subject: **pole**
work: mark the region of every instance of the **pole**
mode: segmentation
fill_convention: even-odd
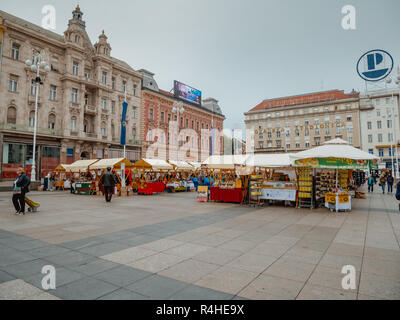
[[[40,61],[38,61],[42,59],[38,59],[36,64],[37,68],[37,76],[35,80],[36,87],[35,98],[35,108],[34,127],[33,148],[32,168],[31,171],[31,181],[35,182],[36,180],[36,144],[37,124],[38,103],[38,98],[40,82],[37,82],[38,79],[40,75]]]
[[[396,116],[394,112],[394,99],[392,100],[393,108],[393,127],[395,148],[396,153],[395,153],[397,169],[396,172],[396,177],[397,179],[400,178],[399,170],[399,166],[398,149],[398,144],[396,132],[396,124],[398,121],[397,119],[396,121]],[[399,93],[399,98],[397,102],[397,110],[399,110],[400,95]],[[398,118],[400,117],[399,112],[397,112]]]
[[[392,106],[391,110],[392,116],[391,118],[392,122],[392,140],[390,144],[391,158],[391,167],[392,177],[395,177],[394,158],[394,145],[392,142],[396,143],[395,136],[394,126],[395,121],[394,106],[394,93],[392,90]]]

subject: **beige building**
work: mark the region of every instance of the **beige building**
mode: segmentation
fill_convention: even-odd
[[[32,60],[35,52],[40,52],[51,67],[51,71],[40,75],[43,83],[39,90],[37,152],[37,160],[38,176],[43,177],[59,163],[70,163],[75,160],[89,158],[118,157],[123,155],[122,148],[119,144],[122,108],[125,87],[127,92],[127,101],[129,106],[127,120],[127,159],[136,160],[140,157],[140,125],[141,87],[142,75],[133,69],[126,63],[111,56],[111,47],[103,30],[94,46],[86,33],[82,10],[78,6],[73,12],[66,31],[61,35],[44,29],[38,26],[4,12],[0,11],[6,29],[3,38],[0,86],[0,141],[1,179],[13,178],[16,166],[24,166],[29,173],[32,162],[32,148],[35,102],[35,86],[31,84],[37,75],[24,63],[28,59]]]
[[[296,152],[320,145],[326,141],[336,138],[341,138],[348,141],[355,147],[360,147],[359,93],[353,91],[347,94],[339,90],[331,90],[322,92],[264,100],[245,114],[246,129],[250,132],[248,144],[254,145],[254,153],[265,153]]]

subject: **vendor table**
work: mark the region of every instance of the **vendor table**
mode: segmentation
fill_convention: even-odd
[[[265,188],[261,190],[262,194],[262,195],[259,196],[259,199],[273,200],[292,201],[296,201],[296,190],[292,189],[267,189]]]
[[[90,195],[91,186],[91,182],[76,182],[75,185],[75,189],[77,194],[84,195]]]
[[[160,192],[164,192],[165,190],[165,184],[162,182],[147,182],[147,187],[152,189],[152,191],[157,193]]]
[[[227,202],[231,202],[240,203],[242,200],[242,192],[241,188],[228,189],[224,189],[217,187],[211,187],[210,190],[210,200],[216,201]]]
[[[340,210],[350,211],[351,209],[351,195],[348,193],[327,193],[325,197],[325,207],[331,210],[331,211],[335,211],[337,212]]]

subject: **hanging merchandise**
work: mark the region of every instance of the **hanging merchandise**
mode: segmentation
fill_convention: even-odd
[[[307,167],[302,167],[297,169],[298,175],[298,186],[299,190],[298,195],[298,208],[308,208],[312,209],[313,207],[313,178],[311,174],[312,173],[312,169]]]

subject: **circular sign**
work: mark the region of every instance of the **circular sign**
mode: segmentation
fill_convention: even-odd
[[[379,49],[375,49],[367,52],[361,56],[357,63],[357,72],[362,79],[366,81],[372,81],[376,82],[384,79],[390,74],[394,66],[394,62],[392,56],[388,52]]]

